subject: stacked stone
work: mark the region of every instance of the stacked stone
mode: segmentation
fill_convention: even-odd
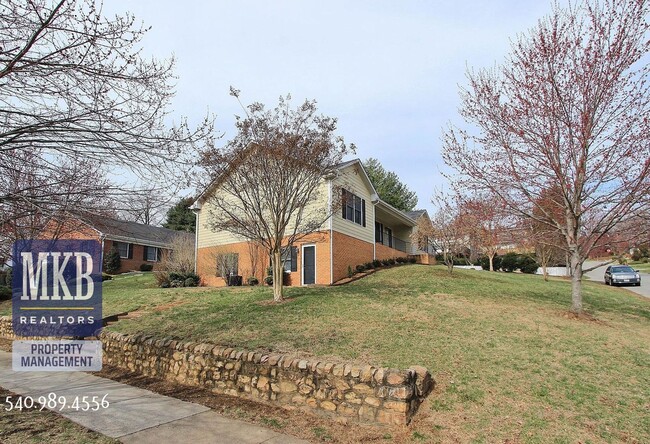
[[[0,316],[0,337],[7,339],[14,339],[15,337],[13,333],[12,325],[12,321],[11,317],[4,316]]]
[[[392,424],[407,424],[423,399],[432,390],[434,382],[425,367],[416,366],[406,370],[380,368],[368,365],[357,365],[305,360],[279,354],[267,354],[202,343],[182,342],[169,338],[159,339],[146,335],[124,335],[112,332],[103,332],[100,338],[103,342],[105,363],[146,375],[160,378],[179,383],[209,389],[217,393],[265,401],[291,409],[299,408],[361,422]]]

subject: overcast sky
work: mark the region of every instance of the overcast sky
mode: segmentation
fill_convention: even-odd
[[[489,67],[502,62],[510,47],[510,40],[529,29],[552,8],[550,0],[370,1],[222,1],[108,0],[104,7],[106,15],[128,11],[152,28],[143,42],[145,54],[164,59],[174,53],[177,60],[177,89],[172,116],[187,116],[196,123],[208,110],[217,115],[216,128],[228,138],[234,134],[234,114],[242,114],[236,99],[229,96],[230,84],[240,89],[242,101],[247,104],[257,100],[272,108],[280,95],[291,94],[296,105],[307,98],[317,100],[321,113],[339,118],[339,134],[358,147],[356,158],[377,157],[387,169],[395,171],[406,184],[418,194],[420,208],[432,209],[430,199],[434,189],[446,183],[440,172],[445,168],[440,156],[442,130],[450,121],[458,121],[458,87],[464,84],[467,67]]]

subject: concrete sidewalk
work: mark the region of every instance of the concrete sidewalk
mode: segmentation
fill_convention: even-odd
[[[110,404],[109,408],[85,412],[68,408],[58,413],[87,428],[120,440],[125,443],[154,443],[173,442],[177,444],[190,443],[296,444],[308,442],[244,422],[224,417],[203,406],[175,399],[82,372],[13,372],[10,352],[0,351],[0,386],[15,393],[35,399],[52,393],[66,397],[67,404],[71,404],[75,397],[96,396],[100,399],[105,395]]]

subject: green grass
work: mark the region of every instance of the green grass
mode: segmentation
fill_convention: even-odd
[[[570,299],[570,283],[560,279],[544,282],[540,276],[456,270],[451,278],[443,268],[412,265],[382,271],[342,287],[287,288],[288,302],[280,305],[268,304],[272,297],[269,287],[156,289],[151,276],[117,279],[104,286],[104,310],[106,314],[139,309],[144,313],[138,319],[120,321],[109,329],[129,333],[141,331],[191,340],[213,342],[243,348],[296,353],[321,359],[351,360],[402,369],[415,364],[427,366],[438,383],[422,409],[412,434],[428,441],[493,442],[650,442],[650,302],[621,288],[611,288],[595,282],[584,282],[584,304],[592,318],[575,319],[567,315]]]
[[[650,263],[644,263],[640,261],[636,262],[633,261],[629,263],[631,267],[642,272],[650,272]]]

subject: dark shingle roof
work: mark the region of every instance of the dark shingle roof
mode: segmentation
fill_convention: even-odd
[[[94,220],[89,224],[94,228],[109,238],[116,238],[146,245],[153,244],[152,246],[169,245],[174,237],[179,235],[190,236],[194,239],[194,234],[139,223],[106,218]]]
[[[404,213],[409,217],[414,220],[416,220],[424,214],[428,212],[425,210],[413,210],[415,211],[409,211]]]

